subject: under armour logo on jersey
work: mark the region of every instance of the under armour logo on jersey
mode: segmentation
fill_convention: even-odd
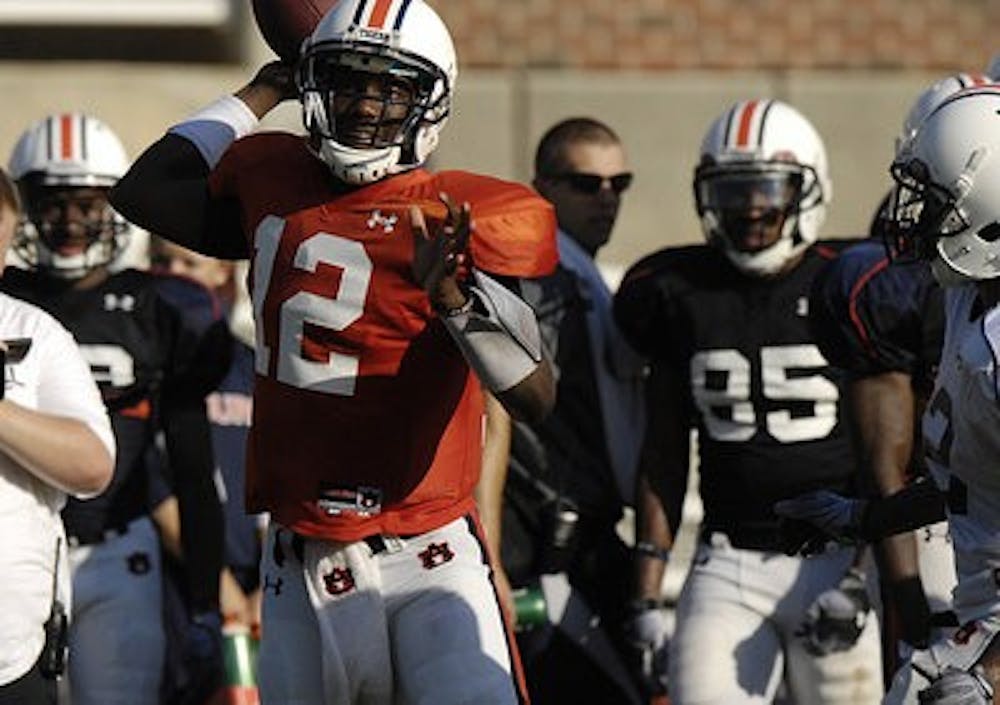
[[[279,577],[272,581],[271,576],[269,575],[265,575],[263,584],[261,590],[266,593],[268,590],[272,590],[275,596],[280,595],[283,584],[283,579]]]
[[[366,222],[368,229],[374,230],[380,226],[385,234],[392,233],[399,220],[399,217],[395,214],[390,214],[384,217],[380,210],[375,210]]]
[[[143,575],[147,573],[151,570],[151,562],[148,554],[142,552],[138,552],[127,556],[127,563],[129,572],[136,575]]]
[[[809,301],[807,297],[803,296],[798,298],[796,306],[796,314],[800,317],[808,317],[809,313]]]
[[[120,311],[131,312],[135,309],[135,297],[130,294],[118,295],[111,293],[104,294],[104,310],[109,311],[122,310]]]
[[[429,570],[440,566],[451,561],[454,557],[454,553],[446,543],[432,543],[423,551],[418,554],[424,568]]]
[[[348,568],[344,567],[336,567],[328,574],[323,577],[326,591],[333,596],[337,596],[342,595],[354,589],[356,584],[352,571]]]

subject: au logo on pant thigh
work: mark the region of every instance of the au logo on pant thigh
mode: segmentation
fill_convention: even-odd
[[[349,592],[355,588],[356,584],[352,571],[347,567],[336,567],[328,574],[323,576],[326,592],[332,596],[339,596]]]
[[[447,542],[429,544],[427,548],[418,554],[424,569],[430,570],[451,561],[455,555],[449,546]]]

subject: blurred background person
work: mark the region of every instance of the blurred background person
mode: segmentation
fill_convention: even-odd
[[[633,495],[634,471],[643,426],[642,361],[625,343],[611,317],[611,294],[593,258],[610,239],[623,195],[632,181],[623,144],[611,127],[590,117],[565,119],[550,127],[537,145],[533,185],[556,209],[560,263],[554,275],[521,283],[522,294],[538,314],[544,345],[558,372],[556,409],[540,424],[515,423],[505,497],[503,555],[508,574],[515,586],[538,585],[550,606],[567,605],[549,614],[552,625],[520,631],[519,638],[532,699],[536,704],[570,702],[582,703],[636,702],[637,690],[625,666],[628,652],[622,630],[631,589],[631,552],[616,533],[616,526]],[[593,616],[583,620],[574,616],[569,598]]]
[[[663,249],[639,261],[629,270],[615,299],[615,316],[628,338],[651,362],[647,399],[648,424],[640,467],[636,528],[638,580],[632,618],[633,639],[651,655],[675,705],[773,702],[783,678],[792,703],[857,705],[879,702],[883,690],[877,621],[871,617],[862,553],[851,547],[832,547],[807,558],[785,556],[785,539],[771,506],[775,500],[822,486],[851,494],[857,474],[842,402],[843,375],[826,363],[808,328],[808,295],[815,276],[836,255],[837,242],[818,239],[832,191],[824,142],[809,120],[788,104],[767,98],[734,103],[711,123],[702,142],[692,185],[707,245]],[[660,600],[663,575],[678,526],[688,483],[691,427],[698,429],[699,492],[705,508],[696,555],[676,609],[676,630],[668,642]]]
[[[131,226],[108,205],[107,192],[128,167],[128,160],[120,140],[105,123],[82,113],[53,114],[26,128],[10,157],[11,176],[17,180],[25,212],[13,244],[28,269],[9,268],[0,283],[4,291],[23,297],[51,313],[73,333],[98,385],[110,416],[119,450],[112,484],[100,495],[86,500],[71,499],[63,510],[73,588],[73,618],[69,634],[69,688],[73,705],[155,705],[158,700],[164,653],[160,541],[150,516],[148,452],[158,431],[163,431],[172,464],[179,469],[177,486],[186,525],[184,543],[186,585],[206,637],[204,658],[219,658],[218,584],[222,538],[221,511],[212,481],[211,446],[203,399],[229,354],[228,338],[222,351],[216,343],[220,333],[210,310],[198,324],[167,302],[161,283],[147,272],[131,269],[112,273],[110,267],[127,242]]]

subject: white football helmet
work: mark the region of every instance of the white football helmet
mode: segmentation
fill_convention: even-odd
[[[765,276],[776,274],[817,239],[832,192],[824,144],[812,124],[794,108],[777,100],[759,99],[736,103],[712,123],[701,145],[701,160],[695,171],[694,186],[696,205],[706,240],[720,249],[737,268],[750,275]],[[781,235],[775,243],[756,251],[745,251],[739,247],[737,229],[747,221],[748,208],[762,208],[769,218],[781,223]]]
[[[457,74],[457,61],[451,37],[440,17],[422,0],[398,0],[388,3],[375,0],[341,0],[324,17],[303,45],[297,76],[305,126],[309,133],[312,148],[343,182],[357,185],[371,183],[391,174],[411,169],[423,163],[438,144],[439,133],[449,115],[452,95]],[[344,134],[344,126],[338,126],[334,100],[347,98],[338,92],[337,76],[347,72],[372,73],[403,80],[415,88],[413,101],[405,105],[405,117],[389,119],[386,111],[394,105],[389,95],[381,96],[381,115],[370,135]]]
[[[913,103],[903,123],[902,130],[896,141],[896,153],[900,150],[905,142],[913,137],[920,125],[927,116],[946,99],[956,92],[967,88],[989,84],[991,80],[987,75],[978,73],[957,73],[939,80],[929,86],[919,94]]]
[[[121,141],[109,127],[95,118],[79,113],[67,113],[48,116],[28,128],[17,141],[9,162],[9,171],[21,191],[25,215],[14,238],[13,247],[18,257],[30,268],[43,270],[59,278],[76,279],[97,267],[110,264],[128,244],[130,225],[106,201],[106,193],[128,169],[129,161]],[[83,251],[75,254],[59,254],[59,246],[66,236],[66,227],[43,216],[40,209],[44,193],[71,192],[76,189],[97,189],[102,195],[97,214],[82,223],[88,243]]]
[[[891,171],[896,182],[896,192],[891,207],[893,234],[901,253],[930,260],[936,279],[947,285],[1000,277],[1000,113],[1000,86],[990,85],[961,91],[952,95],[927,116],[913,137],[905,143],[893,162]]]

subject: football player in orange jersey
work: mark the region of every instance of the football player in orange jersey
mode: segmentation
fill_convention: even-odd
[[[264,703],[513,703],[526,701],[511,634],[502,619],[472,493],[480,471],[484,386],[517,418],[537,420],[552,407],[554,392],[551,369],[542,355],[534,312],[517,296],[518,279],[547,275],[557,263],[552,207],[526,187],[464,172],[428,173],[423,168],[449,112],[457,65],[448,29],[424,1],[343,0],[331,9],[305,43],[294,76],[281,64],[266,65],[249,84],[174,127],[139,159],[111,195],[116,208],[136,222],[196,251],[221,258],[252,258],[250,281],[256,325],[254,416],[248,447],[247,496],[250,511],[268,510],[272,518],[261,568],[264,597],[259,679]],[[295,96],[302,102],[307,137],[275,132],[246,136],[275,104]]]

